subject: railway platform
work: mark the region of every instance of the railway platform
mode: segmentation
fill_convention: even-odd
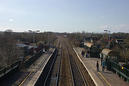
[[[30,72],[29,73],[26,77],[27,78],[23,78],[25,79],[17,86],[34,86],[36,82],[40,76],[45,66],[50,58],[54,51],[54,49],[50,49],[49,52],[48,52],[44,54],[37,60],[33,63],[34,64],[30,66],[26,71]]]
[[[82,56],[81,53],[82,49],[80,48],[73,48],[77,55],[80,60],[85,67],[91,77],[94,82],[96,86],[129,86],[129,83],[126,82],[122,79],[116,74],[111,71],[109,71],[105,69],[104,73],[102,70],[100,59],[96,58],[87,58]],[[101,71],[97,72],[96,68],[96,64],[97,60],[99,63],[99,70]]]

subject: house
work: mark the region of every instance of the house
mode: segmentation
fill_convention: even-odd
[[[84,43],[84,47],[86,50],[86,55],[90,57],[94,57],[99,58],[100,49],[94,44],[90,42],[86,42]]]
[[[89,42],[84,42],[84,46],[90,48],[93,46],[93,43]]]

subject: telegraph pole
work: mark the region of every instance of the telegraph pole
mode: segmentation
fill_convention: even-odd
[[[110,29],[110,26],[108,26],[106,27],[108,28],[103,31],[107,34],[107,38],[109,46],[110,46],[110,40],[111,42],[110,36],[111,38],[110,33],[111,31],[107,29]]]

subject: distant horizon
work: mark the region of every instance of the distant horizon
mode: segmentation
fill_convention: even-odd
[[[82,31],[78,32],[80,31],[76,32],[60,32],[48,31],[44,31],[40,32],[35,32],[38,33],[50,32],[55,33],[85,33],[83,32],[88,33],[99,34],[103,34],[107,33],[107,34],[120,33],[124,33],[127,34],[125,33],[129,34],[129,32],[109,32],[111,33],[105,32],[88,32]],[[18,33],[31,33],[33,32],[25,31],[13,31],[11,32]],[[6,30],[4,31],[0,31],[1,32],[6,32]]]

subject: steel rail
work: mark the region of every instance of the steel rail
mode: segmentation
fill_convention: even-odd
[[[70,55],[68,51],[67,49],[69,61],[70,69],[72,77],[73,86],[75,86],[74,81],[72,69],[70,61]]]
[[[76,67],[79,72],[79,75],[81,75],[81,77],[85,86],[88,86],[86,81],[85,80],[84,76],[80,70],[79,65],[78,67],[77,62],[75,58],[73,58],[73,53],[71,54],[70,63],[72,66],[71,62],[74,62]],[[67,43],[64,44],[66,44],[69,55],[70,57],[70,52],[69,51],[73,52],[72,51],[73,50],[69,50],[70,48]],[[77,83],[75,80],[74,78],[74,82]],[[74,69],[71,70],[74,71]],[[65,42],[66,42],[66,41],[65,40]],[[75,84],[74,83],[74,85],[75,85]]]
[[[56,61],[57,60],[56,54],[52,62],[50,69],[49,70],[46,78],[44,83],[43,86],[46,86],[48,80],[52,70],[53,70],[53,66],[54,66],[54,64]],[[58,67],[57,80],[56,80],[56,86],[58,86],[58,81],[59,81],[60,64],[61,64],[61,58],[60,58],[59,67]],[[59,49],[60,46],[59,45],[60,45],[60,43],[58,39],[58,42],[56,46]],[[57,54],[57,53],[56,53]]]
[[[58,86],[59,82],[59,79],[60,75],[59,77],[60,73],[61,61],[61,57],[60,55],[60,60],[58,70],[56,83],[56,86]],[[61,50],[61,54],[62,56],[62,52]]]
[[[50,74],[51,74],[51,71],[53,67],[54,63],[56,59],[54,55],[54,58],[51,65],[46,78],[44,83],[43,86],[46,86],[46,84]]]

